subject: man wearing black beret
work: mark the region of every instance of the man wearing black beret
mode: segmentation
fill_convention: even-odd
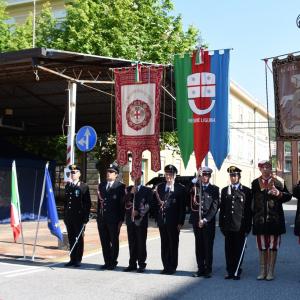
[[[221,194],[219,221],[220,228],[225,238],[225,253],[227,274],[224,279],[230,279],[239,280],[242,271],[241,266],[243,257],[242,253],[246,237],[249,233],[251,229],[252,219],[251,205],[252,201],[252,195],[250,189],[240,183],[241,174],[242,170],[235,166],[231,166],[227,169],[230,179],[230,184],[222,189]]]
[[[98,187],[98,195],[97,218],[98,229],[101,243],[104,260],[104,264],[100,268],[104,270],[111,270],[115,269],[118,263],[117,259],[119,254],[119,235],[121,226],[124,220],[125,208],[123,198],[125,194],[125,185],[119,181],[117,179],[119,172],[118,164],[114,163],[107,168],[106,181],[100,183]]]
[[[179,236],[180,230],[184,223],[185,219],[185,188],[181,184],[175,183],[175,179],[177,172],[177,168],[172,165],[167,165],[164,170],[165,174],[166,182],[160,184],[155,187],[154,198],[154,205],[156,208],[156,220],[159,227],[161,242],[161,255],[163,266],[162,274],[174,274],[176,271],[178,263],[178,256]]]
[[[67,229],[70,248],[73,249],[70,255],[70,261],[64,265],[67,266],[72,266],[79,267],[82,259],[84,247],[83,227],[89,220],[89,216],[91,205],[91,201],[89,189],[88,185],[80,180],[81,173],[80,168],[74,164],[69,166],[70,171],[71,175],[71,182],[68,182],[65,187],[64,217],[64,221]],[[78,242],[74,248],[73,248],[74,243],[79,236]]]

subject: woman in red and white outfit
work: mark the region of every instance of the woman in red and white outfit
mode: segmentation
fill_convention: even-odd
[[[252,182],[253,204],[253,234],[256,235],[260,259],[260,273],[257,278],[259,280],[274,280],[274,269],[277,255],[277,251],[279,248],[282,234],[286,232],[284,215],[282,203],[289,201],[292,196],[288,191],[284,183],[276,178],[276,176],[272,176],[272,166],[270,161],[266,160],[259,162],[258,166],[261,173],[261,176]]]

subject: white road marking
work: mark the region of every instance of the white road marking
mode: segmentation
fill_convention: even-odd
[[[8,278],[21,276],[28,275],[33,273],[40,272],[44,271],[49,270],[49,267],[54,267],[54,266],[62,264],[64,262],[56,262],[58,263],[54,263],[43,266],[32,267],[28,266],[27,268],[4,272],[0,273],[0,275],[4,275],[4,277]],[[102,253],[101,249],[100,251],[94,252],[83,256],[83,259],[91,257],[98,255]],[[159,239],[160,237],[158,236],[156,237],[155,237],[147,239],[147,242],[153,241]],[[128,247],[128,243],[127,243],[120,245],[120,248],[123,248]]]
[[[14,273],[26,271],[34,269],[38,268],[37,267],[33,267],[27,266],[29,267],[22,269],[8,271],[2,272],[1,271],[0,275],[4,275]]]

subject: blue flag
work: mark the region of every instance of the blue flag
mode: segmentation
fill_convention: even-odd
[[[229,49],[225,49],[223,54],[220,54],[219,51],[215,51],[211,58],[211,72],[216,74],[216,104],[210,115],[210,117],[215,119],[215,123],[211,123],[210,132],[210,151],[214,159],[214,161],[219,171],[222,165],[222,164],[228,153],[229,139],[229,134],[228,105],[229,83],[229,59],[230,51]]]
[[[46,182],[46,186],[45,190],[46,194],[47,210],[48,223],[48,227],[52,234],[54,235],[62,241],[64,239],[63,238],[59,223],[57,211],[52,185],[52,184],[48,168],[45,169]]]

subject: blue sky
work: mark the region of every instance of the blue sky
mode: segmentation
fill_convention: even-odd
[[[209,49],[232,48],[230,64],[230,77],[257,99],[262,104],[266,105],[265,74],[265,70],[264,63],[260,59],[275,56],[296,51],[300,51],[300,29],[296,25],[296,21],[297,17],[300,13],[300,1],[292,0],[281,1],[279,0],[250,0],[246,1],[240,0],[221,0],[217,1],[187,0],[173,0],[175,8],[175,14],[182,14],[185,30],[188,25],[193,25],[200,30],[203,40],[209,45]],[[272,75],[269,71],[269,98],[270,109],[273,110],[273,88]],[[271,59],[268,64],[271,66]]]

